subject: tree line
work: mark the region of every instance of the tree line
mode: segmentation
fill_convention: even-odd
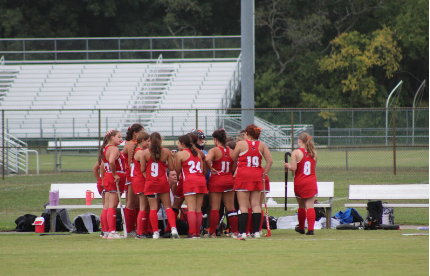
[[[423,80],[427,80],[423,100],[418,104],[428,107],[429,46],[428,42],[429,18],[428,1],[420,0],[397,1],[381,0],[255,0],[255,28],[256,50],[255,91],[256,107],[288,107],[337,108],[384,107],[387,96],[399,81],[403,79],[403,87],[397,105],[410,108],[416,91]],[[66,0],[61,1],[47,0],[32,1],[28,0],[0,1],[0,38],[84,37],[181,36],[240,35],[240,1],[216,0],[84,0],[80,1]]]

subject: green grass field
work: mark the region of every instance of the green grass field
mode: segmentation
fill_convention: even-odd
[[[0,245],[2,249],[0,253],[1,275],[8,275],[153,275],[428,275],[429,267],[429,236],[405,236],[401,234],[418,232],[413,230],[369,231],[362,230],[352,231],[317,230],[315,236],[300,235],[292,230],[274,230],[271,238],[249,239],[242,241],[229,238],[205,239],[182,239],[138,240],[134,239],[112,240],[101,239],[97,234],[57,236],[40,236],[36,234],[0,234]]]
[[[178,274],[199,275],[283,275],[287,274],[356,275],[429,275],[429,236],[403,236],[404,233],[429,232],[416,230],[388,231],[342,231],[325,229],[316,231],[316,236],[302,236],[291,230],[272,230],[272,238],[251,239],[240,241],[228,238],[191,240],[183,238],[179,240],[139,240],[133,239],[109,241],[100,238],[98,234],[57,236],[40,236],[36,234],[0,234],[0,263],[3,275],[21,275],[26,274],[47,275],[139,274],[174,275]],[[391,151],[357,151],[348,153],[348,170],[346,170],[346,152],[320,150],[317,168],[317,176],[319,181],[335,181],[334,212],[345,210],[344,204],[348,202],[348,185],[353,184],[386,184],[429,183],[428,150],[416,151],[401,151],[398,155],[398,166],[397,175],[393,175]],[[72,172],[52,173],[54,166],[54,154],[40,155],[41,175],[28,175],[6,176],[4,180],[0,180],[0,231],[9,231],[15,228],[15,219],[25,213],[40,215],[43,211],[43,204],[48,202],[48,193],[51,183],[71,183],[96,182],[91,172]],[[394,208],[395,222],[399,224],[429,225],[429,208]],[[73,170],[90,170],[95,161],[96,156],[62,156],[62,168]],[[272,181],[284,181],[283,152],[273,152],[274,164],[269,176]],[[271,208],[268,213],[276,217],[295,214],[296,210],[289,209],[286,213],[282,208]],[[99,215],[99,209],[85,210],[69,210],[71,221],[78,215],[90,211]],[[60,200],[60,204],[85,204],[83,200]],[[362,217],[367,211],[363,208],[357,208]],[[35,158],[30,163],[35,172]],[[101,200],[95,200],[95,205]]]

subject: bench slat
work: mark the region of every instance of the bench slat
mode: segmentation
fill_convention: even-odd
[[[397,203],[399,204],[391,203],[383,203],[383,207],[400,207],[411,208],[415,208],[422,207],[429,208],[429,204],[407,204]],[[345,207],[350,208],[367,207],[367,204],[345,204]]]
[[[103,207],[103,205],[99,204],[95,205],[65,205],[49,206],[51,205],[46,206],[46,209],[57,209],[55,210],[62,209],[102,209]]]
[[[270,192],[265,196],[269,198],[271,197],[274,198],[284,198],[285,194],[285,182],[270,182]],[[318,189],[318,193],[317,197],[325,197],[330,198],[334,197],[334,182],[317,182]],[[287,193],[288,198],[294,198],[296,197],[294,193],[294,182],[288,182]]]
[[[403,199],[429,199],[429,184],[392,184],[388,185],[349,185],[349,200],[358,200],[363,199],[368,200]]]
[[[85,199],[86,197],[86,190],[90,190],[95,193],[94,194],[94,198],[96,199],[100,199],[102,198],[97,189],[97,183],[55,183],[51,184],[51,190],[59,190],[59,198],[62,199]],[[122,194],[121,198],[125,198],[125,194],[126,193]]]

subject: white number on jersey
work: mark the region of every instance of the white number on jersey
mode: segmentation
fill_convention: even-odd
[[[311,173],[311,163],[310,161],[306,161],[304,164],[303,174],[304,173],[306,175],[310,175]]]
[[[158,175],[159,165],[158,163],[154,163],[154,161],[151,165],[151,176],[153,177],[157,177]]]
[[[189,167],[190,165],[189,172],[191,173],[195,173],[199,172],[202,173],[201,167],[201,163],[199,160],[196,165],[195,162],[191,160],[191,161],[188,162]]]
[[[106,172],[110,172],[110,169],[109,164],[105,163],[104,164],[103,162],[104,166]]]
[[[131,165],[130,172],[130,176],[133,177],[134,175],[134,170],[135,166],[134,161]]]
[[[118,160],[120,168],[120,171],[124,171],[122,163],[121,158],[116,159]]]
[[[259,160],[258,156],[253,156],[251,159],[251,156],[248,156],[247,159],[247,167],[259,167]]]
[[[222,161],[222,167],[221,172],[227,172],[228,174],[229,170],[229,165],[230,167],[229,163],[231,162],[228,162]]]

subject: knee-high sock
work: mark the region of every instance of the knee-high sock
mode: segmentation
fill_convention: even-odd
[[[234,233],[238,232],[238,217],[237,210],[234,210],[227,213],[227,217],[229,221],[231,229],[231,232]]]
[[[252,216],[252,209],[250,208],[248,208],[248,216],[247,227],[246,231],[247,233],[251,233],[252,231],[252,226],[253,228],[252,223],[253,225]]]
[[[170,231],[171,231],[171,227],[176,227],[176,220],[178,216],[179,212],[179,210],[175,208],[171,208],[174,214],[174,218],[173,218],[175,222],[175,226],[172,226],[169,222],[169,217],[168,219],[168,223],[167,221],[165,232]],[[167,209],[166,212],[167,214]]]
[[[135,217],[135,211],[128,208],[124,208],[124,212],[125,220],[126,224],[127,232],[130,232],[135,230],[135,223],[134,225]]]
[[[100,217],[101,221],[102,230],[103,232],[107,232],[109,231],[107,217],[107,209],[103,209],[101,215],[101,219]]]
[[[311,208],[307,210],[306,216],[308,224],[308,231],[310,230],[314,230],[314,226],[316,217],[316,214],[314,208]]]
[[[216,229],[218,225],[219,219],[219,211],[217,210],[211,210],[210,213],[210,234],[212,234],[216,233]]]
[[[187,214],[188,221],[189,227],[189,234],[192,236],[196,235],[196,212],[194,211],[188,211]]]
[[[302,208],[299,208],[298,211],[298,217],[299,225],[299,229],[305,229],[306,212],[306,209]]]
[[[238,215],[238,221],[239,219],[238,228],[238,232],[241,234],[246,233],[248,221],[248,213],[242,213]]]
[[[157,210],[150,210],[150,220],[153,232],[153,233],[157,231],[158,231],[158,217]]]
[[[143,232],[148,234],[149,233],[153,233],[152,226],[150,220],[150,212],[146,212],[146,217],[147,227],[146,232],[145,232],[145,228]]]
[[[173,212],[172,208],[168,208],[166,211],[167,216],[168,220],[169,227],[170,229],[169,228],[170,231],[171,227],[175,227],[176,229],[176,219],[174,211]],[[167,229],[166,230],[167,232]]]
[[[138,215],[137,224],[137,234],[139,235],[143,235],[144,231],[144,225],[146,221],[146,216],[145,218],[146,212],[144,211],[139,211]],[[147,224],[146,226],[146,231],[147,229]],[[146,232],[145,234],[147,234]]]
[[[196,212],[196,234],[199,235],[200,235],[200,229],[202,224],[203,218],[202,212]]]
[[[259,231],[262,231],[262,228],[265,216],[262,208],[261,214],[261,218],[260,222]]]
[[[107,216],[108,226],[109,232],[115,232],[116,230],[116,209],[113,208],[109,208],[107,211]]]
[[[253,226],[252,233],[254,233],[259,232],[259,228],[261,220],[261,213],[256,212],[258,213],[254,213],[252,214]]]

